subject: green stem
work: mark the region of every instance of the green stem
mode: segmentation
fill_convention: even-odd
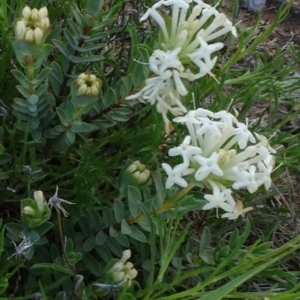
[[[29,81],[32,81],[34,78],[33,60],[32,56],[27,56],[25,59],[27,64],[28,76]],[[30,84],[28,90],[31,95],[33,95],[35,91],[35,88],[33,84]]]

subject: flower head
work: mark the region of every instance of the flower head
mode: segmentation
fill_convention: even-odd
[[[225,14],[219,13],[216,8],[197,0],[162,0],[157,2],[142,16],[141,21],[150,17],[154,19],[160,28],[161,32],[158,49],[154,50],[149,59],[149,66],[152,73],[150,77],[145,81],[145,87],[137,93],[126,98],[127,100],[136,99],[149,102],[151,104],[157,104],[157,111],[162,114],[167,134],[170,127],[167,115],[168,111],[175,116],[181,115],[188,112],[181,102],[181,97],[186,96],[188,93],[186,86],[187,81],[194,81],[208,74],[214,77],[215,75],[211,72],[217,61],[216,52],[223,48],[223,43],[219,42],[212,43],[211,41],[221,36],[230,32],[236,37],[236,32],[235,28],[230,21],[226,18]],[[172,12],[168,15],[162,16],[158,9],[168,11],[169,6]],[[189,9],[193,2],[195,3],[193,9]]]
[[[179,123],[185,123],[189,134],[184,140],[182,144],[169,150],[169,156],[181,156],[183,162],[173,167],[165,163],[162,166],[168,176],[166,182],[166,188],[169,188],[176,184],[182,187],[186,187],[188,183],[184,176],[189,175],[194,177],[195,181],[200,182],[214,191],[212,195],[205,195],[204,198],[208,201],[202,209],[221,208],[226,211],[225,217],[235,218],[234,216],[241,215],[251,209],[241,207],[241,204],[235,202],[232,197],[230,188],[237,189],[247,189],[249,193],[253,193],[262,185],[268,190],[271,185],[271,175],[274,165],[275,160],[273,154],[277,152],[269,145],[266,139],[256,133],[252,134],[248,127],[248,122],[246,119],[246,124],[239,122],[234,116],[227,112],[223,111],[214,113],[204,109],[198,109],[193,111],[189,111],[184,117],[178,117],[173,120]]]
[[[118,286],[122,286],[124,285],[131,286],[132,282],[132,280],[136,277],[138,273],[131,262],[127,262],[127,261],[131,256],[131,251],[129,250],[125,250],[121,259],[113,265],[111,269],[108,272],[110,275],[113,282]]]
[[[40,47],[44,42],[51,28],[48,16],[48,11],[46,7],[42,7],[39,11],[35,8],[31,10],[27,5],[22,11],[23,18],[16,22],[15,29],[15,35],[16,39],[23,40],[34,44]]]
[[[74,203],[71,202],[60,198],[58,196],[58,186],[56,186],[56,190],[55,194],[51,197],[50,197],[48,201],[48,204],[50,207],[51,210],[53,206],[59,214],[61,210],[65,217],[68,217],[69,214],[68,213],[64,208],[61,203],[65,203],[73,205]]]
[[[92,74],[85,73],[81,73],[77,78],[75,84],[76,82],[77,88],[77,94],[78,96],[83,95],[94,96],[98,96],[102,83],[102,81],[94,75]]]
[[[26,237],[23,233],[19,236],[23,239],[22,240],[17,247],[16,242],[12,241],[12,244],[13,242],[15,248],[15,252],[9,257],[6,259],[8,260],[14,256],[16,256],[16,258],[19,258],[21,256],[27,255],[29,252],[34,243],[32,242],[31,241],[30,237]]]

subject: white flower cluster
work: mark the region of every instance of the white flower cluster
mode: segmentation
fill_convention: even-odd
[[[42,7],[39,11],[35,8],[31,10],[27,5],[22,11],[23,18],[16,23],[15,28],[15,33],[16,39],[25,40],[33,43],[39,46],[44,42],[46,35],[50,28],[50,24],[48,16],[48,11],[46,7]]]
[[[131,262],[126,262],[131,256],[131,250],[125,250],[121,259],[116,263],[113,266],[108,272],[111,276],[113,282],[119,286],[128,285],[126,286],[131,286],[132,282],[132,280],[136,277],[138,273]]]
[[[200,108],[196,110],[190,111],[183,117],[174,118],[174,122],[185,123],[189,132],[189,136],[185,137],[183,143],[179,146],[169,150],[169,156],[181,156],[184,161],[173,168],[169,165],[163,162],[162,166],[168,176],[166,183],[166,188],[170,188],[175,184],[185,188],[188,184],[183,177],[187,175],[193,175],[195,180],[201,182],[206,186],[213,190],[213,195],[205,195],[205,199],[209,202],[203,206],[204,210],[221,207],[226,212],[222,217],[234,219],[253,208],[249,208],[243,209],[243,204],[239,201],[235,202],[231,195],[231,191],[228,187],[235,189],[245,188],[250,193],[254,193],[259,186],[263,185],[267,191],[271,185],[271,180],[270,176],[274,166],[275,160],[273,154],[277,152],[271,147],[265,137],[256,133],[252,134],[248,129],[248,122],[245,124],[238,121],[235,116],[225,111],[214,113],[208,110]]]
[[[148,101],[151,105],[156,104],[157,111],[162,114],[166,127],[166,131],[169,132],[169,121],[167,116],[168,110],[175,116],[181,115],[188,112],[181,102],[181,96],[186,96],[188,92],[182,79],[192,81],[200,78],[208,74],[214,76],[211,71],[217,61],[217,57],[212,57],[213,53],[223,48],[224,44],[220,42],[212,43],[208,43],[221,36],[230,32],[237,37],[236,29],[223,13],[219,13],[215,8],[199,0],[160,0],[151,7],[144,15],[141,19],[141,22],[150,16],[157,22],[161,30],[160,48],[154,51],[149,60],[150,69],[154,73],[146,80],[145,85],[139,92],[126,98],[128,100],[137,98],[142,101]],[[172,6],[172,13],[163,17],[158,11],[159,8]],[[196,4],[188,15],[189,7],[192,2]],[[193,65],[193,71],[187,67]]]

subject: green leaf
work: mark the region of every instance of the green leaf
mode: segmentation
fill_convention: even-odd
[[[113,238],[109,237],[108,238],[105,244],[111,252],[115,254],[116,256],[120,256],[121,257],[123,252],[121,247],[120,246]]]
[[[76,44],[75,43],[74,37],[72,35],[70,31],[66,28],[64,28],[63,31],[65,37],[67,41],[72,48],[73,49],[74,49]]]
[[[85,235],[86,237],[90,236],[90,232],[91,228],[90,229],[89,223],[85,217],[83,216],[81,216],[79,220],[79,224],[81,229]]]
[[[85,253],[82,259],[82,261],[92,274],[97,275],[95,276],[100,276],[101,274],[101,267],[99,263],[88,253]]]
[[[115,199],[114,204],[114,211],[115,217],[117,222],[120,223],[124,218],[124,206],[122,202],[123,201],[117,200],[119,199]]]
[[[147,239],[144,233],[135,227],[133,226],[131,226],[132,233],[131,231],[130,236],[131,238],[132,236],[132,238],[141,242],[147,242]]]
[[[52,223],[47,221],[47,222],[44,223],[34,228],[35,231],[41,236],[48,232],[53,226],[53,224]]]
[[[110,209],[107,207],[103,207],[102,212],[102,217],[106,227],[110,227],[108,226],[112,225],[112,218]]]
[[[71,270],[69,268],[65,267],[62,266],[54,263],[53,264],[49,263],[36,263],[38,264],[34,264],[30,269],[43,269],[55,271],[71,275],[73,274]]]
[[[75,135],[74,131],[70,130],[67,130],[65,133],[66,137],[71,145],[72,144],[74,143],[76,139],[76,135]]]
[[[70,54],[71,54],[62,42],[58,40],[54,39],[52,41],[53,43],[60,52],[68,59],[69,59]]]
[[[13,234],[14,236],[19,238],[21,234],[24,229],[20,224],[14,223],[8,223],[4,225],[4,228],[9,232]]]
[[[119,232],[115,229],[113,225],[112,224],[109,228],[109,235],[114,238],[116,238],[119,234]]]
[[[23,87],[28,89],[30,84],[30,82],[27,78],[21,71],[17,70],[11,70],[11,72],[15,77],[22,85]]]
[[[107,238],[107,234],[106,234],[102,231],[100,231],[96,236],[96,237],[95,241],[97,245],[101,245],[105,244]]]
[[[205,227],[203,230],[201,237],[199,251],[200,249],[200,253],[201,253],[205,252],[208,248],[210,244],[211,237],[210,232],[208,227]]]
[[[102,223],[101,218],[97,210],[93,209],[92,208],[89,212],[89,215],[91,220],[93,224],[93,227],[98,231],[100,231],[102,228]]]
[[[93,125],[83,122],[79,121],[78,121],[76,121],[72,123],[72,130],[77,133],[91,132],[92,131],[95,129]]]
[[[157,171],[153,171],[152,173],[151,171],[151,177],[153,180],[155,184],[156,192],[156,198],[159,205],[160,205],[165,201],[165,197],[163,181],[162,180],[161,173]]]
[[[85,242],[83,246],[84,247],[84,251],[88,252],[92,250],[95,246],[96,244],[94,235],[93,235],[89,237]]]
[[[108,263],[112,260],[112,256],[110,252],[105,245],[99,245],[101,246],[96,246],[95,248],[97,252],[104,262]]]
[[[104,57],[100,55],[93,55],[86,57],[77,57],[73,55],[69,55],[69,59],[74,63],[85,63],[96,62],[100,61],[104,59]]]
[[[32,137],[35,141],[39,141],[41,139],[42,133],[42,129],[43,128],[39,127],[35,129],[31,129],[30,132]]]
[[[62,124],[66,127],[69,125],[68,118],[65,112],[61,107],[57,107],[56,110],[60,120]]]
[[[53,49],[53,46],[48,44],[44,44],[41,48],[41,52],[37,56],[34,62],[33,68],[35,69],[39,69]]]
[[[7,163],[11,160],[11,155],[7,153],[4,153],[0,155],[0,165],[3,165]]]
[[[77,51],[82,53],[83,52],[94,51],[105,47],[106,44],[102,43],[97,43],[99,44],[87,46],[85,44],[84,47],[81,47],[75,46],[74,50],[75,49]]]
[[[141,199],[141,195],[139,191],[136,187],[132,186],[128,186],[128,197],[129,209],[132,216],[135,217],[139,216],[141,213],[141,206],[140,208],[142,197]]]
[[[228,244],[231,249],[235,248],[236,245],[239,241],[239,230],[236,228],[232,233],[229,240]]]
[[[47,78],[50,73],[52,72],[52,68],[48,67],[44,67],[46,68],[43,68],[41,72],[40,72],[36,78],[36,80],[41,81],[42,81]]]
[[[30,96],[27,100],[30,104],[34,105],[38,103],[39,99],[39,97],[37,95],[33,94],[34,95],[30,95]]]
[[[123,219],[121,225],[121,233],[124,234],[130,235],[132,233],[132,229],[130,225],[128,224],[127,223],[125,219]]]

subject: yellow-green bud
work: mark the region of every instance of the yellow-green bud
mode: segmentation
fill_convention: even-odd
[[[136,277],[138,273],[136,269],[134,269],[134,268],[130,270],[129,275],[131,280],[135,278]]]
[[[78,95],[82,95],[86,94],[87,90],[87,85],[86,84],[82,84],[78,89],[77,95],[78,93]]]
[[[120,258],[120,262],[125,263],[131,256],[131,250],[129,249],[124,251],[123,250],[123,254],[121,260]]]
[[[33,208],[29,206],[27,206],[23,208],[22,212],[26,215],[30,216],[34,216],[35,214],[35,212]]]
[[[98,96],[100,89],[102,81],[94,75],[92,74],[81,73],[78,77],[76,81],[77,87],[78,85],[77,95],[85,95]]]
[[[38,14],[41,19],[47,17],[48,15],[48,11],[46,7],[42,7],[38,12]]]
[[[24,19],[29,20],[31,16],[31,9],[27,6],[26,5],[22,11],[22,15]]]
[[[33,32],[34,36],[35,44],[37,45],[41,45],[43,40],[43,33],[41,29],[39,28],[35,28]]]
[[[91,95],[98,96],[99,92],[98,88],[95,86],[95,84],[92,86],[91,86],[90,90],[91,88]]]
[[[30,29],[30,30],[26,32],[25,36],[25,40],[29,42],[33,42],[34,40],[34,34],[32,29]]]
[[[127,172],[129,172],[134,180],[139,184],[143,184],[147,182],[148,181],[150,176],[150,172],[146,167],[145,165],[140,163],[140,161],[135,161],[127,168]]]
[[[25,36],[26,28],[25,22],[23,20],[16,22],[15,31],[16,39],[20,39],[23,40]]]
[[[39,12],[35,7],[33,10],[32,8],[31,15],[31,21],[32,21],[34,22],[39,20]]]
[[[46,18],[41,19],[40,24],[41,29],[45,31],[47,31],[50,27],[50,22],[48,17],[44,17]]]
[[[125,275],[125,273],[121,271],[117,272],[112,273],[112,278],[115,283],[117,283],[123,280]]]

